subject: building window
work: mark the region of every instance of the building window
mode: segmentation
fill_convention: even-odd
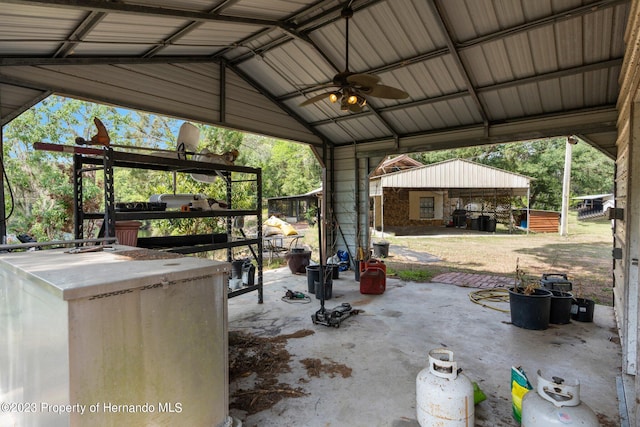
[[[435,217],[434,208],[434,197],[420,197],[420,219],[432,219]]]

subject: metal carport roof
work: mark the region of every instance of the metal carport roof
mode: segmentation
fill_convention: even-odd
[[[483,190],[492,190],[492,194],[498,189],[508,191],[508,194],[515,196],[528,196],[531,177],[509,172],[463,159],[453,159],[396,172],[390,173],[372,178],[370,184],[370,196],[381,196],[383,188],[417,188],[446,189],[456,194],[464,194],[468,196],[475,194],[483,194]]]
[[[0,0],[0,124],[4,124],[52,93],[116,105],[321,146],[357,145],[364,154],[369,144],[392,140],[395,152],[420,151],[575,134],[615,158],[616,110],[629,0],[427,0],[350,0],[354,15],[351,21],[349,68],[356,73],[376,73],[384,84],[399,87],[409,93],[409,98],[400,100],[369,99],[362,113],[347,113],[327,101],[300,108],[299,103],[319,93],[337,72],[344,70],[345,28],[339,12],[348,1],[326,0],[126,0],[115,2],[91,0]]]

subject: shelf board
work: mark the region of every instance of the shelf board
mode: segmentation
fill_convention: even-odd
[[[196,218],[219,217],[245,216],[258,215],[258,211],[252,210],[221,209],[217,210],[210,210],[183,212],[181,211],[141,211],[115,212],[116,221],[121,220],[168,219],[183,218]],[[85,220],[90,219],[104,219],[105,214],[100,212],[86,212],[82,215]]]
[[[249,286],[241,288],[237,290],[229,291],[227,295],[228,295],[228,298],[236,297],[237,296],[260,289],[260,285],[255,285],[253,286]]]
[[[168,210],[160,211],[114,211],[112,221],[200,218],[255,216],[260,224],[262,214],[260,205],[261,195],[261,168],[255,168],[182,159],[177,158],[178,153],[169,157],[160,153],[156,155],[148,155],[131,152],[118,151],[108,148],[103,149],[91,149],[91,153],[76,152],[74,159],[74,173],[81,184],[83,171],[103,168],[107,166],[135,169],[152,170],[219,176],[226,181],[228,199],[230,198],[231,184],[238,182],[255,182],[257,186],[257,207],[253,209],[226,209],[195,211]],[[262,239],[258,237],[227,241],[231,237],[223,233],[209,235],[142,237],[137,240],[140,246],[181,254],[190,254],[248,246],[256,260],[261,264],[262,260]],[[75,199],[75,210],[80,226],[76,225],[76,233],[82,233],[82,220],[105,219],[107,212],[82,212],[79,208],[82,202]],[[254,291],[258,291],[258,302],[263,304],[263,284],[260,264],[257,284],[228,292],[229,298]],[[233,178],[232,173],[255,175],[252,179],[238,174]],[[113,203],[114,193],[111,187],[110,200],[106,203]],[[113,205],[108,205],[107,211],[112,212]],[[97,167],[84,168],[84,165],[92,165]],[[257,255],[253,246],[258,246]]]
[[[173,171],[184,173],[209,174],[215,175],[218,171],[223,172],[228,171],[255,174],[261,171],[259,168],[255,168],[243,166],[229,165],[189,160],[178,159],[176,154],[177,158],[142,154],[130,152],[117,151],[113,150],[111,153],[114,167],[124,167],[138,169],[143,169]],[[83,164],[103,165],[103,161],[102,156],[88,157],[83,156],[82,159]]]
[[[172,247],[164,250],[168,252],[184,254],[192,254],[202,252],[225,249],[256,244],[259,242],[256,238],[251,240],[237,241],[220,243],[216,243],[197,245],[190,246]]]

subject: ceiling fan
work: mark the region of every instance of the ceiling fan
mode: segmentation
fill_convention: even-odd
[[[340,102],[341,110],[355,112],[359,112],[366,104],[367,97],[374,97],[390,99],[403,99],[409,97],[406,92],[397,88],[380,84],[380,78],[374,74],[354,73],[349,70],[349,21],[353,16],[353,11],[348,3],[342,10],[341,17],[345,19],[346,26],[345,53],[345,71],[339,73],[334,76],[331,83],[326,86],[335,88],[337,89],[311,97],[300,104],[300,106],[306,106],[327,98],[333,103]]]

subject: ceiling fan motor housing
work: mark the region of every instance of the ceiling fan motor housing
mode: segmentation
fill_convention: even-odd
[[[372,74],[356,73],[349,71],[349,19],[353,17],[353,11],[348,4],[341,10],[341,17],[345,19],[345,70],[336,74],[332,79],[332,83],[337,89],[317,95],[301,103],[301,106],[308,105],[327,98],[333,103],[340,101],[341,106],[341,110],[346,110],[352,112],[359,112],[367,103],[365,96],[369,96],[393,99],[400,99],[408,97],[407,93],[399,89],[379,84],[380,78]]]

